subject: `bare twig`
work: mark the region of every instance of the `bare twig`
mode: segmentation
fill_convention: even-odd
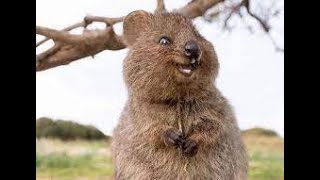
[[[253,18],[257,20],[264,30],[264,31],[268,33],[270,29],[270,27],[267,22],[267,20],[264,20],[256,15],[251,11],[250,5],[250,1],[248,0],[243,0],[244,4],[244,6],[246,9],[249,15]]]
[[[284,49],[278,46],[274,39],[269,32],[268,34],[267,32],[269,39],[270,37],[270,39],[272,43],[275,48],[276,51],[281,52],[283,53],[284,51]]]
[[[225,20],[224,21],[224,28],[226,28],[228,23],[228,22],[232,16],[234,14],[238,13],[240,9],[245,3],[245,1],[241,1],[240,3],[233,7],[227,9],[231,9],[230,12],[227,16]]]

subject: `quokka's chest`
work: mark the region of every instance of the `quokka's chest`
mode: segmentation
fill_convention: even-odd
[[[203,109],[196,107],[193,105],[174,105],[170,106],[160,105],[150,105],[146,107],[141,106],[139,109],[132,113],[136,123],[137,121],[140,125],[143,124],[147,126],[147,124],[151,124],[156,125],[156,124],[163,125],[167,125],[181,130],[187,135],[194,131],[201,130],[199,131],[205,130],[206,127],[211,127],[215,125],[213,124],[218,124],[220,118],[217,112],[213,109],[208,109],[210,108]]]

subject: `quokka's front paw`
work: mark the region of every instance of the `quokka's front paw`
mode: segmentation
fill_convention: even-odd
[[[163,132],[163,136],[164,142],[167,146],[176,146],[181,147],[185,142],[184,138],[183,138],[182,134],[178,129],[174,128],[171,128]]]
[[[185,155],[189,157],[195,156],[197,154],[199,145],[198,144],[197,142],[191,139],[186,139],[185,143],[183,143],[182,149]]]

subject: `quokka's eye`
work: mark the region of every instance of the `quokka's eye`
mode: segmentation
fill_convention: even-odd
[[[169,38],[165,36],[163,37],[161,37],[159,41],[160,44],[165,45],[169,45],[171,42]]]

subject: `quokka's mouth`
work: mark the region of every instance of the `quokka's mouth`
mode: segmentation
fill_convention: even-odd
[[[188,64],[185,64],[175,63],[175,67],[176,66],[178,71],[184,75],[187,76],[191,76],[194,71],[195,70],[196,70],[199,65],[198,61],[194,59],[195,60],[190,61],[192,62]]]

